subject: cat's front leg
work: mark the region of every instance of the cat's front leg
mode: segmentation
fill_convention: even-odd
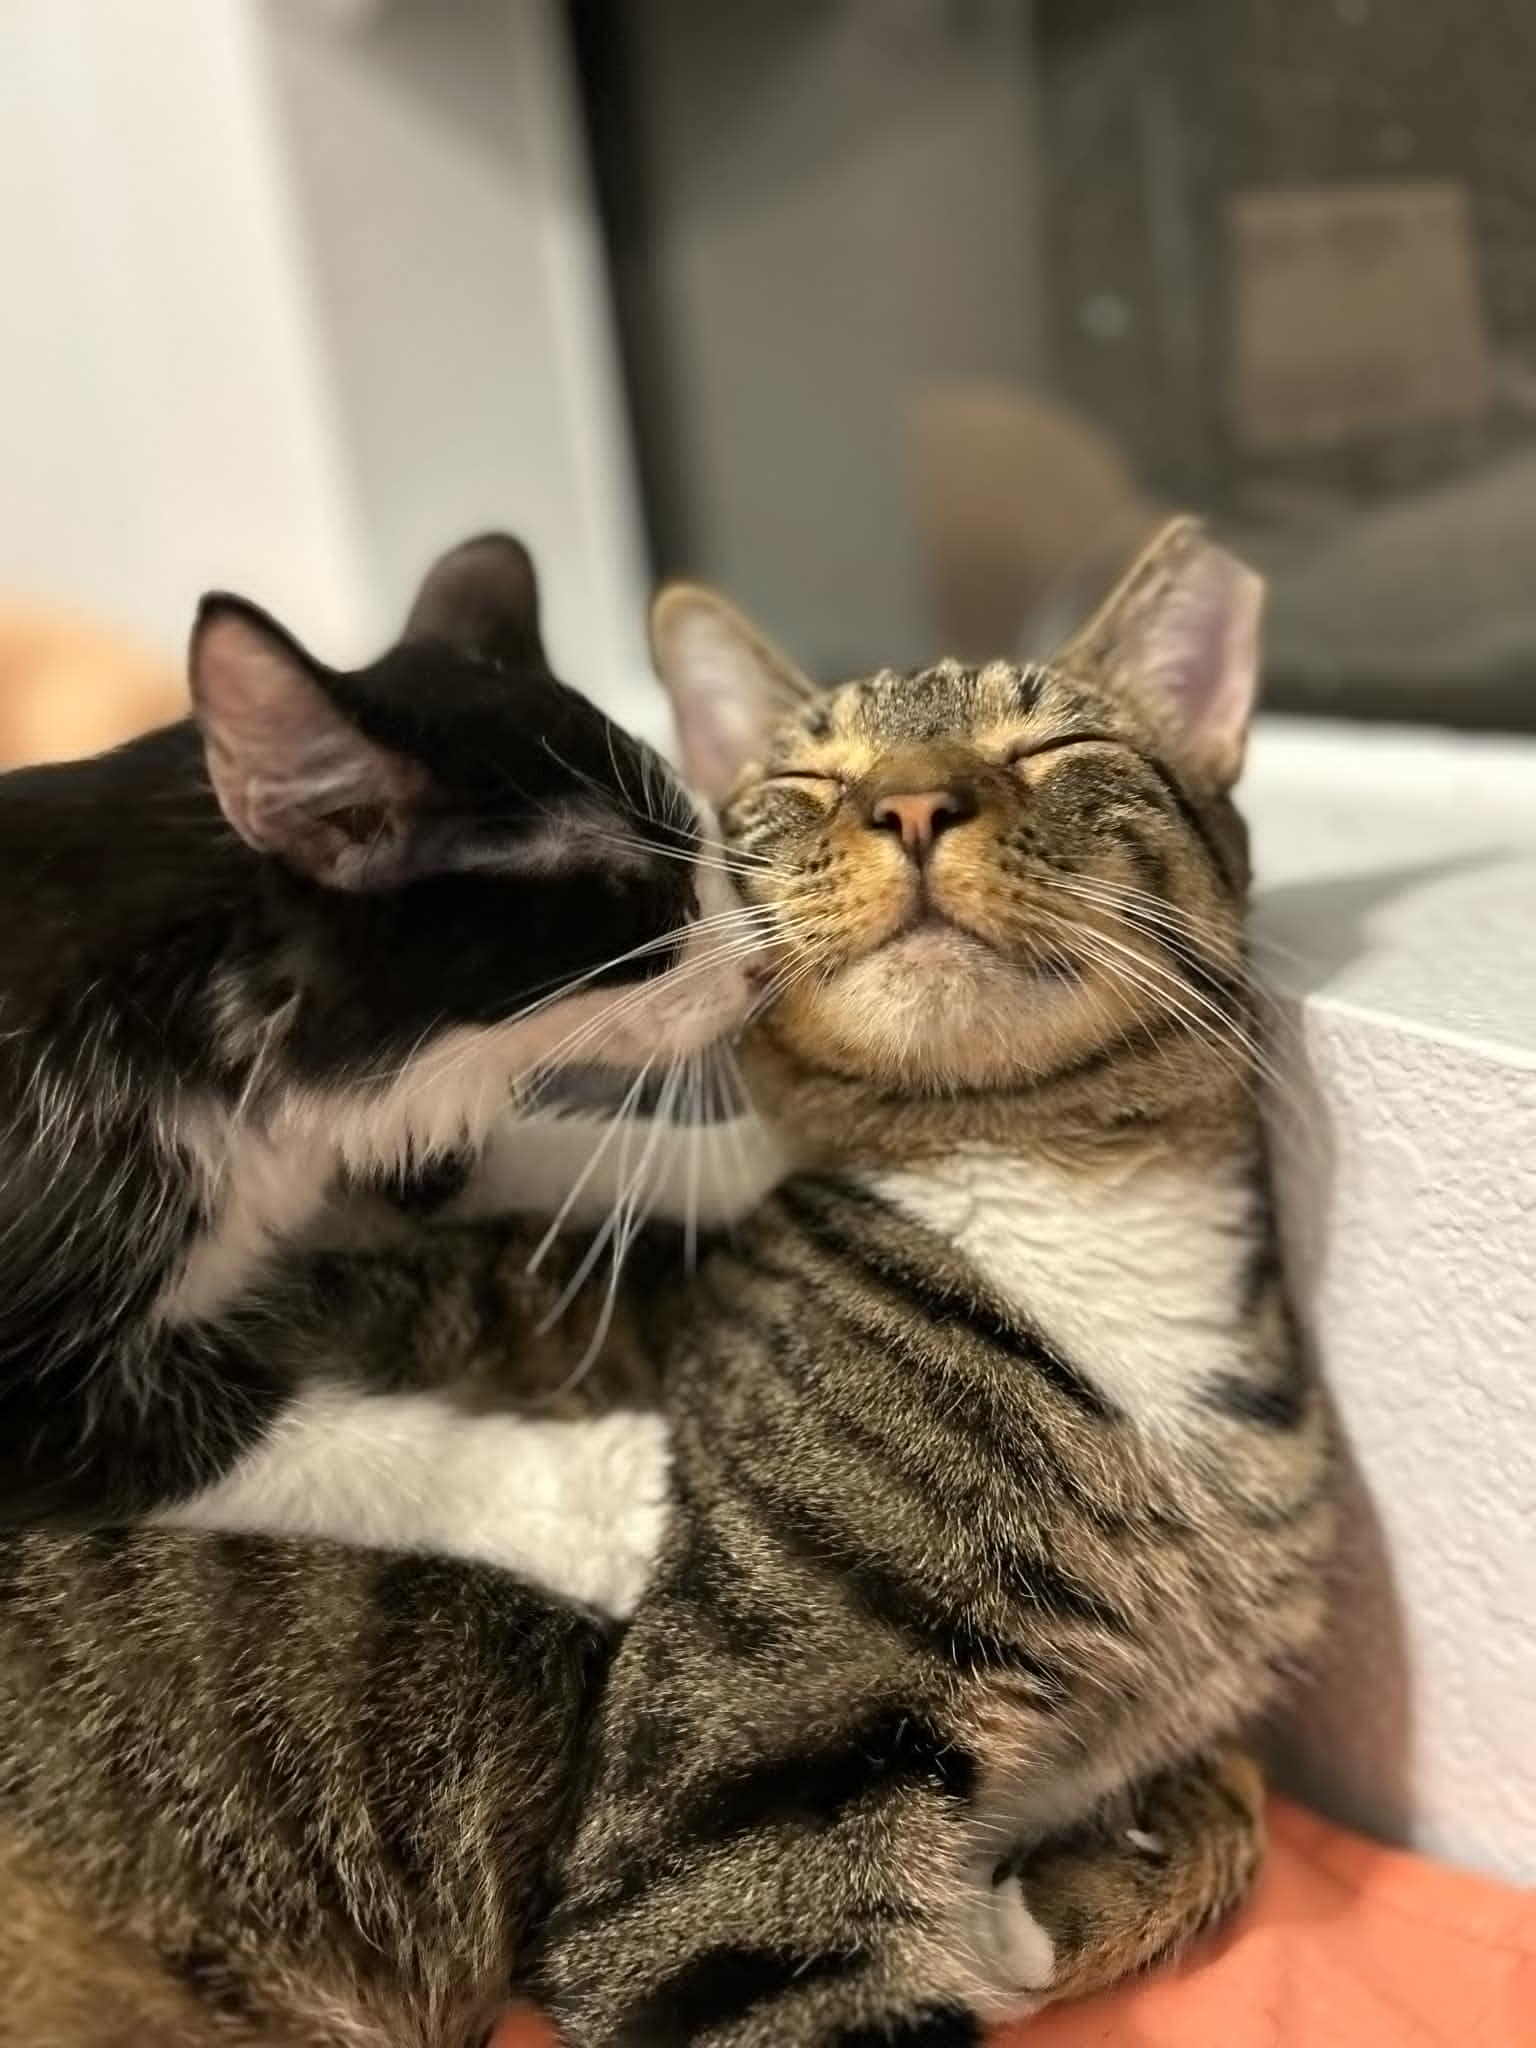
[[[972,1817],[953,1789],[905,1781],[925,1733],[898,1731],[862,1734],[845,1749],[744,1766],[734,1786],[668,1797],[649,1842],[630,1831],[639,1801],[607,1802],[600,1792],[581,1818],[577,1859],[548,1928],[530,1988],[573,2048],[960,2048],[976,2048],[995,2019],[1031,2010],[1053,1989],[1054,1957],[1049,1935],[1031,1919],[1017,1883],[998,1883],[967,1859]]]
[[[589,1811],[582,1825],[593,1853],[553,1920],[537,1983],[573,2048],[688,2048],[974,2048],[997,2021],[1026,2016],[1047,2003],[1100,1990],[1168,1958],[1243,1901],[1262,1857],[1262,1780],[1249,1758],[1235,1751],[1173,1768],[1136,1790],[1130,1809],[1048,1838],[1012,1864],[975,1851],[983,1816],[934,1786],[870,1794],[826,1827],[805,1824],[824,1792],[812,1759],[799,1772],[746,1772],[734,1795],[699,1803],[689,1822],[701,1837],[634,1845],[619,1809]],[[867,1744],[858,1767],[879,1774],[880,1763]],[[770,1777],[775,1818],[761,1814]]]

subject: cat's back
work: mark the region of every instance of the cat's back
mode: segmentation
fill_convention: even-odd
[[[216,933],[241,902],[241,848],[221,826],[207,783],[195,728],[186,720],[89,760],[33,766],[0,776],[0,1048],[0,1067],[9,1055],[31,1067],[42,1048],[25,1046],[19,1035],[30,1027],[69,1036],[115,994],[128,994],[168,971],[197,972],[186,956],[195,932]]]
[[[0,917],[17,926],[34,920],[73,891],[117,901],[133,883],[145,854],[160,861],[177,852],[187,859],[214,839],[218,814],[201,767],[201,747],[190,719],[161,729],[108,752],[80,760],[35,765],[0,773]]]

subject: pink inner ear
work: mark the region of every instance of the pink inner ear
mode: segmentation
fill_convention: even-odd
[[[726,795],[752,751],[762,718],[763,678],[752,652],[728,624],[709,609],[683,609],[668,622],[658,653],[672,696],[684,771],[690,783],[714,802]]]
[[[710,801],[718,801],[729,793],[752,750],[755,732],[749,709],[738,701],[727,687],[703,689],[678,711],[678,723],[684,770],[689,782]]]
[[[1263,581],[1227,551],[1205,544],[1184,568],[1160,602],[1155,602],[1143,628],[1138,665],[1175,702],[1192,747],[1221,772],[1236,772],[1257,691],[1259,626],[1263,596]]]
[[[206,620],[193,648],[192,686],[214,791],[231,826],[253,849],[274,854],[333,886],[361,886],[365,868],[403,845],[405,813],[425,784],[425,772],[369,740],[333,706],[294,648],[238,612]],[[348,814],[368,822],[367,843],[349,826]]]

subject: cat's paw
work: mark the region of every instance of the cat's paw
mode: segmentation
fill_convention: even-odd
[[[1174,1767],[1132,1790],[1123,1810],[1033,1846],[1017,1864],[1030,1910],[1054,1945],[1053,1999],[1095,1993],[1172,1957],[1235,1909],[1250,1890],[1263,1854],[1264,1784],[1256,1763],[1234,1750]]]
[[[437,1507],[433,1547],[483,1559],[620,1620],[631,1614],[648,1581],[663,1539],[668,1510],[669,1432],[662,1416],[625,1410],[597,1419],[567,1422],[493,1415],[466,1421],[452,1482]]]
[[[1055,1944],[1049,1932],[1030,1910],[1022,1883],[1016,1875],[987,1868],[974,1872],[968,1885],[961,1932],[962,1950],[981,1976],[992,2011],[1020,2017],[1034,2010],[1051,1992],[1056,1976]]]

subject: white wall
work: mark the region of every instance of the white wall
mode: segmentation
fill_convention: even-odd
[[[5,281],[0,357],[0,590],[85,604],[170,646],[183,639],[198,589],[213,583],[242,585],[291,611],[321,638],[354,629],[363,601],[363,575],[342,452],[325,385],[323,349],[303,286],[296,225],[286,203],[261,70],[261,18],[247,0],[9,0],[0,11],[0,263]]]
[[[531,541],[543,567],[551,654],[574,682],[619,691],[645,666],[641,608],[645,579],[601,263],[565,53],[544,0],[397,0],[357,35],[315,33],[311,8],[271,11],[274,97],[329,364],[332,390],[379,620],[393,620],[430,555],[446,544],[489,525],[509,526]]]
[[[1536,745],[1278,723],[1261,731],[1245,796],[1257,843],[1259,956],[1282,1009],[1275,1118],[1285,1231],[1299,1303],[1337,1402],[1347,1449],[1348,1526],[1333,1639],[1289,1733],[1290,1780],[1314,1803],[1381,1836],[1528,1882],[1536,1879],[1536,1303]]]
[[[7,0],[0,8],[0,476],[0,595],[46,596],[87,607],[172,647],[182,640],[198,590],[217,584],[247,589],[336,659],[359,657],[395,625],[429,553],[488,522],[520,527],[544,555],[552,640],[574,681],[615,689],[642,669],[640,546],[568,86],[547,0],[399,0],[371,11],[278,0]]]

